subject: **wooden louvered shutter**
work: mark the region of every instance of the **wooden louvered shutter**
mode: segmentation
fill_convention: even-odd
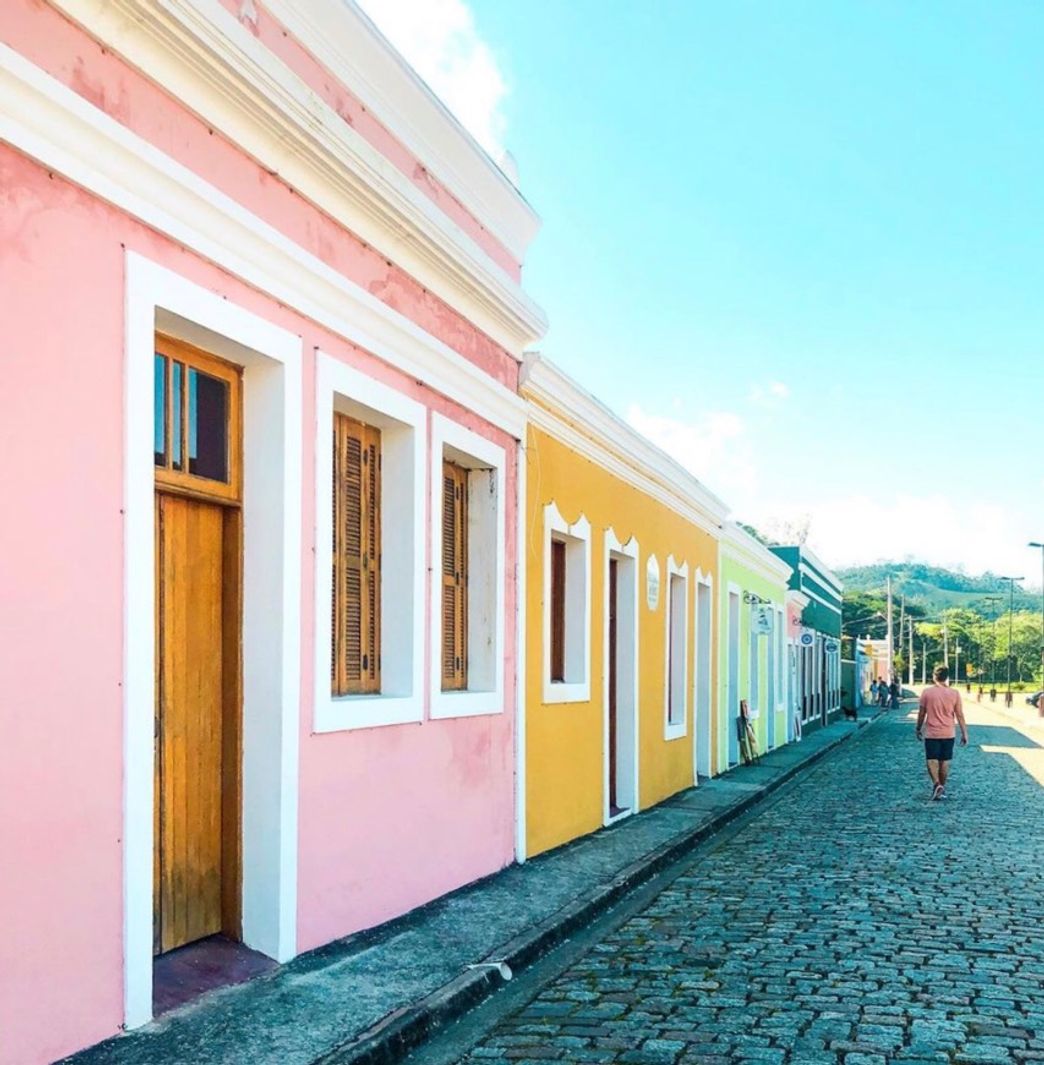
[[[445,461],[443,467],[442,544],[442,690],[461,690],[467,687],[467,469]]]
[[[565,680],[565,590],[566,564],[566,545],[563,541],[551,540],[551,593],[550,616],[551,629],[550,664],[550,679],[554,682],[561,682]]]
[[[333,478],[334,520],[333,524],[332,689],[335,695],[374,693],[380,691],[380,432],[341,414],[335,414]]]

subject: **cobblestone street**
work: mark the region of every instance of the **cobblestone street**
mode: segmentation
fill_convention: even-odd
[[[798,781],[734,835],[707,849],[646,908],[593,946],[522,1009],[501,1021],[464,1059],[471,1065],[503,1060],[646,1063],[791,1062],[878,1065],[887,1061],[994,1063],[1044,1060],[1044,754],[1035,733],[983,708],[970,706],[971,747],[956,752],[949,799],[932,804],[921,751],[905,709],[883,719]]]

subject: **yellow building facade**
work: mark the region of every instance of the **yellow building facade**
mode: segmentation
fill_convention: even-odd
[[[529,409],[525,472],[525,526],[524,723],[519,732],[525,748],[520,757],[520,856],[536,855],[661,801],[695,783],[697,766],[707,763],[717,711],[718,540],[726,509],[704,486],[542,357],[528,358],[521,390]]]

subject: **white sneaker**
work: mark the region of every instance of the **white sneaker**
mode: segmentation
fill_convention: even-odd
[[[944,787],[940,784],[936,784],[933,790],[932,799],[934,801],[938,801],[944,797]]]

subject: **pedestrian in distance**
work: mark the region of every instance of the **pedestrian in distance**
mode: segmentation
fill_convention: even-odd
[[[891,709],[898,709],[900,704],[901,688],[897,678],[893,678],[889,687],[890,705]]]
[[[882,677],[879,683],[879,692],[878,705],[882,708],[887,708],[888,700],[888,686]]]
[[[949,672],[946,666],[937,666],[933,671],[933,684],[924,690],[920,697],[916,731],[917,740],[924,741],[927,769],[932,785],[932,799],[937,801],[946,798],[946,783],[948,779],[958,724],[961,732],[961,746],[968,746],[968,732],[959,691],[948,686]]]
[[[872,682],[870,688],[870,704],[874,706],[877,702],[878,694],[878,682],[876,678]]]

